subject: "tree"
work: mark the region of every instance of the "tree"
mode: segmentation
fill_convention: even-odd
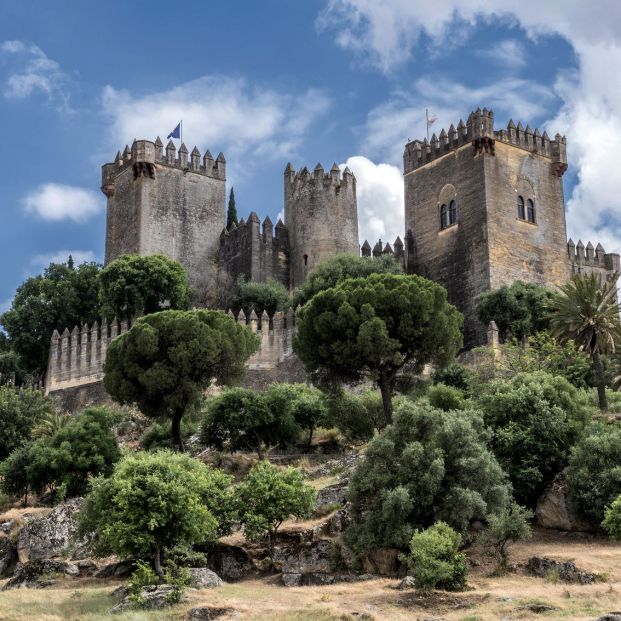
[[[341,282],[349,278],[360,278],[376,273],[403,274],[403,269],[391,255],[385,255],[375,258],[344,254],[340,254],[321,263],[310,273],[305,281],[296,291],[294,295],[293,305],[296,307],[305,303],[318,293],[334,287]]]
[[[621,484],[621,426],[614,424],[594,423],[588,432],[575,446],[572,450],[566,472],[569,502],[594,525],[599,525],[604,518],[606,507],[610,505],[620,493]]]
[[[610,536],[613,540],[621,541],[621,494],[610,504],[610,506],[606,508],[605,515],[602,525],[604,529]]]
[[[186,455],[163,450],[152,453],[141,452],[127,455],[117,464],[109,478],[99,477],[93,480],[90,492],[86,498],[80,522],[80,534],[96,532],[95,552],[103,556],[113,552],[123,558],[133,557],[150,560],[158,576],[163,577],[161,565],[162,552],[176,546],[213,541],[227,530],[233,512],[230,487],[232,478]]]
[[[232,308],[236,310],[242,309],[248,317],[253,309],[259,317],[265,311],[271,318],[278,310],[286,310],[290,303],[288,290],[281,284],[271,279],[261,283],[248,281],[241,275],[236,283],[234,296],[231,304]]]
[[[100,265],[93,263],[84,263],[76,268],[66,264],[51,263],[41,275],[29,278],[18,288],[10,309],[1,316],[0,322],[7,332],[11,349],[19,356],[20,364],[24,372],[38,376],[46,371],[51,335],[55,329],[61,332],[66,328],[85,323],[90,324],[100,318],[100,306],[98,297]]]
[[[23,506],[26,507],[28,499],[28,492],[30,484],[30,480],[28,471],[30,466],[30,442],[20,446],[13,451],[4,461],[0,462],[0,474],[1,484],[0,488],[3,493],[11,497],[24,497]]]
[[[372,274],[368,277],[347,280],[333,288],[318,293],[298,311],[297,332],[294,342],[294,349],[315,381],[320,383],[353,382],[368,379],[375,381],[381,392],[386,423],[392,421],[392,393],[398,373],[406,363],[418,372],[429,362],[444,365],[452,359],[461,346],[462,340],[460,329],[463,319],[461,313],[447,302],[446,289],[422,277],[387,274]]]
[[[504,341],[511,335],[520,341],[524,339],[529,335],[548,328],[549,322],[548,305],[555,296],[554,292],[536,284],[516,281],[509,286],[505,285],[495,290],[480,295],[476,303],[477,314],[480,321],[486,325],[494,320],[498,328],[500,339]]]
[[[307,447],[309,450],[312,443],[313,433],[315,429],[325,423],[328,417],[328,411],[321,393],[317,390],[307,389],[301,393],[297,399],[292,403],[292,414],[294,419],[301,428],[309,431]]]
[[[226,226],[227,230],[230,230],[233,224],[236,226],[238,225],[237,213],[235,201],[234,191],[233,187],[231,187],[228,204],[227,215],[227,221]]]
[[[186,410],[197,402],[202,392],[214,379],[223,384],[233,383],[244,375],[246,360],[258,349],[258,338],[223,312],[210,310],[188,311],[167,310],[142,317],[136,321],[129,331],[116,338],[109,346],[104,367],[104,384],[108,393],[121,404],[135,403],[144,415],[154,418],[169,417],[172,421],[172,434],[175,445],[182,451],[181,421]]]
[[[267,538],[271,555],[278,529],[288,517],[302,518],[308,517],[314,508],[316,495],[315,490],[304,482],[304,475],[300,470],[290,467],[283,471],[266,461],[261,461],[252,468],[245,479],[236,489],[236,494],[240,520],[246,537],[250,542]]]
[[[363,459],[356,468],[348,486],[353,524],[344,533],[345,543],[357,552],[383,547],[406,548],[415,530],[428,527],[438,520],[443,520],[460,532],[465,532],[472,521],[485,519],[505,506],[509,496],[509,488],[505,475],[487,445],[490,435],[477,411],[456,411],[442,412],[423,402],[414,403],[404,400],[397,407],[393,424],[385,428],[369,442]]]
[[[131,319],[138,315],[144,315],[157,312],[167,308],[175,310],[186,310],[189,304],[190,294],[186,271],[180,263],[161,255],[150,255],[146,256],[129,254],[122,256],[106,265],[100,275],[100,297],[103,315],[109,320],[116,318]]]
[[[508,547],[510,543],[532,538],[532,530],[528,522],[533,518],[533,512],[513,502],[509,506],[504,508],[498,513],[492,514],[488,520],[488,525],[481,535],[482,543],[496,559],[500,572],[506,572],[508,560]]]
[[[6,459],[12,451],[28,441],[31,437],[33,428],[42,420],[53,412],[53,402],[40,391],[32,389],[14,388],[10,386],[0,386],[0,461]]]
[[[468,566],[465,555],[459,551],[462,541],[461,536],[446,523],[441,521],[422,531],[416,530],[411,539],[409,554],[403,556],[415,580],[415,584],[418,589],[425,590],[437,588],[449,590],[461,590],[465,587],[468,570]]]
[[[434,407],[444,411],[464,409],[465,405],[464,400],[464,394],[460,389],[440,383],[437,383],[430,387],[427,394],[430,404]]]
[[[598,392],[600,409],[607,412],[606,384],[601,356],[615,351],[616,346],[621,340],[621,324],[619,316],[620,309],[617,300],[616,278],[609,281],[602,281],[601,276],[597,274],[578,274],[560,288],[561,294],[552,301],[550,327],[552,334],[562,341],[573,340],[580,351],[585,351],[592,356]]]
[[[327,417],[350,442],[366,442],[372,438],[376,430],[382,429],[385,425],[384,411],[380,397],[375,390],[367,389],[359,396],[347,390],[342,389],[326,394],[326,403],[328,410]]]
[[[509,380],[496,379],[488,383],[478,397],[478,404],[484,414],[485,423],[492,431],[491,448],[511,481],[517,502],[530,508],[534,508],[540,495],[555,476],[566,465],[571,448],[580,437],[590,417],[591,410],[583,394],[570,384],[565,378],[543,372],[519,374]]]

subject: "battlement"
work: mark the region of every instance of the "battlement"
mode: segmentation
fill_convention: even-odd
[[[582,272],[584,268],[599,268],[611,272],[619,272],[620,262],[619,254],[613,253],[606,253],[601,243],[598,243],[596,247],[589,241],[586,247],[580,239],[576,245],[570,237],[567,243],[567,249],[568,257],[573,273]]]
[[[329,171],[325,172],[323,167],[319,162],[312,172],[305,166],[300,170],[296,172],[290,163],[288,163],[284,173],[286,187],[288,182],[290,186],[290,190],[294,193],[308,186],[319,188],[323,187],[327,189],[335,187],[355,187],[356,178],[347,166],[342,172],[335,162]]]
[[[188,156],[187,147],[182,143],[178,151],[171,139],[164,150],[162,140],[158,137],[155,142],[144,140],[134,140],[131,150],[127,144],[122,152],[117,152],[114,162],[102,165],[102,192],[109,197],[114,191],[114,181],[119,174],[132,167],[135,179],[141,176],[155,178],[158,165],[172,168],[176,168],[184,172],[192,172],[212,178],[222,180],[226,180],[226,161],[224,155],[220,152],[215,160],[208,149],[202,157],[196,145]]]
[[[404,244],[400,237],[398,236],[392,245],[389,243],[383,243],[381,239],[372,247],[366,239],[361,247],[360,252],[362,257],[369,257],[378,258],[384,255],[392,255],[398,263],[405,266],[405,251]]]
[[[274,240],[287,244],[287,229],[280,218],[275,227],[268,215],[261,224],[261,222],[256,212],[252,211],[249,215],[247,221],[242,218],[237,225],[233,223],[230,228],[224,227],[220,235],[221,239],[221,245],[237,240],[246,235],[252,235],[264,243]]]
[[[567,167],[566,138],[558,133],[552,141],[545,130],[542,134],[538,128],[533,131],[528,124],[524,127],[520,121],[517,126],[510,120],[506,129],[494,130],[493,110],[479,108],[469,114],[467,121],[460,120],[456,128],[452,123],[447,132],[444,128],[438,135],[433,134],[431,140],[424,139],[411,141],[406,144],[404,152],[404,175],[465,145],[471,144],[475,154],[484,151],[493,155],[496,140],[549,158],[555,165],[555,174],[562,175]]]

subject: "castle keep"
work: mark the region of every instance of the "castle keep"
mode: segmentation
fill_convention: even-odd
[[[195,146],[190,154],[183,143],[177,151],[171,140],[164,150],[162,141],[137,140],[102,168],[102,190],[107,198],[106,263],[126,253],[151,254],[160,253],[181,262],[187,270],[197,305],[226,308],[234,283],[241,276],[260,283],[273,278],[292,291],[304,281],[310,271],[324,260],[343,252],[375,258],[390,253],[410,273],[417,273],[440,283],[448,290],[449,300],[465,314],[464,339],[466,346],[480,345],[488,339],[487,328],[476,319],[476,299],[481,293],[518,280],[554,287],[576,274],[597,272],[610,280],[620,271],[620,255],[606,253],[601,245],[567,242],[562,177],[567,167],[566,140],[510,121],[506,129],[495,130],[493,112],[484,108],[472,112],[467,119],[427,139],[407,142],[404,153],[405,235],[391,243],[359,244],[355,177],[346,167],[342,172],[335,163],[327,173],[319,163],[312,172],[305,167],[296,172],[289,163],[284,172],[284,220],[273,224],[268,216],[262,222],[254,211],[236,225],[225,228],[226,162],[221,152],[215,160],[208,150],[203,156]],[[107,344],[128,325],[113,323],[56,331],[52,337],[46,388],[48,392],[100,382]],[[273,370],[292,356],[295,314],[256,317],[254,312],[248,318],[241,312],[237,320],[248,325],[261,336],[261,348],[249,362],[251,370]]]

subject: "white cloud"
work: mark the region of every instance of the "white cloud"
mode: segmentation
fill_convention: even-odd
[[[515,39],[506,39],[486,49],[477,50],[476,54],[481,58],[485,59],[502,66],[506,66],[509,69],[518,69],[526,65],[526,52],[524,44]]]
[[[162,92],[136,96],[125,90],[117,90],[110,86],[105,87],[103,94],[103,110],[111,118],[111,138],[117,146],[129,143],[135,138],[155,139],[158,134],[163,140],[182,118],[184,141],[190,151],[196,143],[202,149],[211,148],[214,158],[221,149],[233,162],[235,156],[244,156],[245,164],[251,163],[250,156],[272,159],[281,159],[294,153],[311,124],[328,110],[331,101],[320,91],[312,89],[296,94],[280,92],[269,88],[253,85],[243,79],[218,76],[205,76]]]
[[[352,156],[340,168],[348,166],[356,178],[356,184],[359,226],[359,238],[362,244],[366,239],[373,247],[380,237],[383,243],[389,242],[391,246],[398,235],[403,240],[404,200],[403,178],[401,171],[398,167],[383,163],[377,164],[362,156]]]
[[[38,46],[17,40],[7,40],[0,43],[0,60],[8,61],[9,69],[5,84],[4,95],[6,99],[24,99],[36,93],[42,94],[59,110],[65,112],[72,112],[69,103],[69,96],[67,91],[68,77],[57,62],[49,58]]]
[[[23,201],[26,212],[33,213],[46,220],[57,221],[68,219],[77,222],[84,222],[101,211],[103,207],[103,200],[97,192],[79,187],[53,183],[47,183],[41,185],[25,197]]]
[[[32,267],[41,269],[46,267],[51,263],[65,263],[68,261],[68,257],[71,256],[76,266],[86,262],[97,262],[100,260],[92,250],[61,250],[53,253],[35,255],[31,260],[30,263]]]
[[[567,134],[569,163],[577,168],[578,181],[567,201],[568,233],[574,237],[590,238],[595,243],[601,240],[608,251],[621,251],[621,178],[615,156],[621,146],[621,74],[617,69],[621,64],[621,4],[616,0],[601,0],[591,3],[580,0],[496,0],[439,0],[429,3],[407,0],[329,0],[319,20],[320,25],[335,32],[337,44],[358,54],[385,72],[411,60],[414,47],[424,33],[432,42],[442,40],[458,24],[462,30],[482,19],[521,27],[525,35],[531,38],[552,34],[565,38],[573,47],[578,64],[576,73],[559,75],[553,89],[563,102],[559,114],[547,123],[548,132]],[[384,151],[393,162],[396,157],[396,128],[391,123],[398,123],[404,140],[408,133],[425,124],[414,111],[392,101],[370,115],[368,145]],[[529,116],[550,103],[550,99],[541,101],[536,98],[504,97],[502,84],[495,82],[478,93],[489,98],[476,105],[496,105],[491,99],[497,92],[507,113],[530,122]],[[449,108],[452,115],[457,104],[462,115],[469,112],[470,88],[453,93],[458,97]]]

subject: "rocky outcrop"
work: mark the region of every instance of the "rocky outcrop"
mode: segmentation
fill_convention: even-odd
[[[562,473],[556,477],[551,485],[542,495],[537,504],[535,512],[538,524],[542,527],[567,531],[582,531],[586,532],[595,531],[594,527],[590,523],[579,516],[572,510],[567,498],[567,486]]]
[[[222,586],[224,583],[222,579],[214,572],[207,568],[188,568],[188,572],[191,578],[190,586],[197,589],[212,588]]]
[[[207,606],[193,608],[188,612],[187,619],[189,621],[211,621],[219,618],[225,615],[229,615],[235,613],[235,609],[231,608]]]
[[[0,537],[0,578],[3,578],[11,574],[18,560],[16,544],[8,537]]]
[[[78,515],[83,505],[83,499],[76,498],[58,505],[46,516],[29,520],[19,533],[17,540],[17,550],[19,561],[25,563],[36,560],[59,557],[68,550],[72,551],[71,558],[78,559],[88,557],[89,539],[76,540]]]
[[[323,488],[318,491],[316,501],[315,514],[320,515],[324,515],[331,510],[342,507],[346,503],[347,499],[348,479],[343,479],[335,484]]]
[[[117,613],[124,612],[138,607],[143,610],[153,610],[167,607],[177,602],[173,601],[175,588],[170,585],[150,585],[142,588],[138,595],[140,602],[139,606],[137,605],[135,596],[130,594],[125,596],[121,602],[113,607],[111,613]],[[182,595],[180,602],[188,601]]]
[[[136,566],[134,561],[129,560],[127,561],[119,561],[106,564],[100,567],[93,572],[93,576],[96,578],[109,578],[113,577],[118,578],[128,577],[135,570]]]
[[[27,564],[18,563],[12,578],[4,585],[3,590],[18,588],[44,588],[52,585],[56,582],[55,577],[58,575],[63,574],[74,577],[80,575],[80,570],[77,565],[66,561],[50,559],[41,559],[25,563]]]
[[[377,577],[369,574],[339,573],[311,573],[306,574],[296,573],[283,573],[281,578],[283,585],[288,587],[299,586],[322,586],[343,583],[350,583],[371,580]]]
[[[368,573],[377,574],[385,576],[404,576],[406,572],[406,566],[399,560],[400,550],[392,548],[378,548],[368,552],[362,559],[364,570]]]
[[[236,581],[258,573],[258,569],[253,560],[245,549],[238,546],[221,543],[214,545],[199,549],[207,553],[208,563],[208,567],[220,576],[227,581]]]
[[[591,584],[597,580],[597,575],[592,573],[587,572],[576,567],[575,563],[568,561],[562,562],[543,557],[531,557],[526,564],[526,572],[530,575],[545,578],[555,575],[562,581],[568,583]]]
[[[613,612],[607,613],[597,618],[595,621],[621,621],[621,611],[617,611]]]

